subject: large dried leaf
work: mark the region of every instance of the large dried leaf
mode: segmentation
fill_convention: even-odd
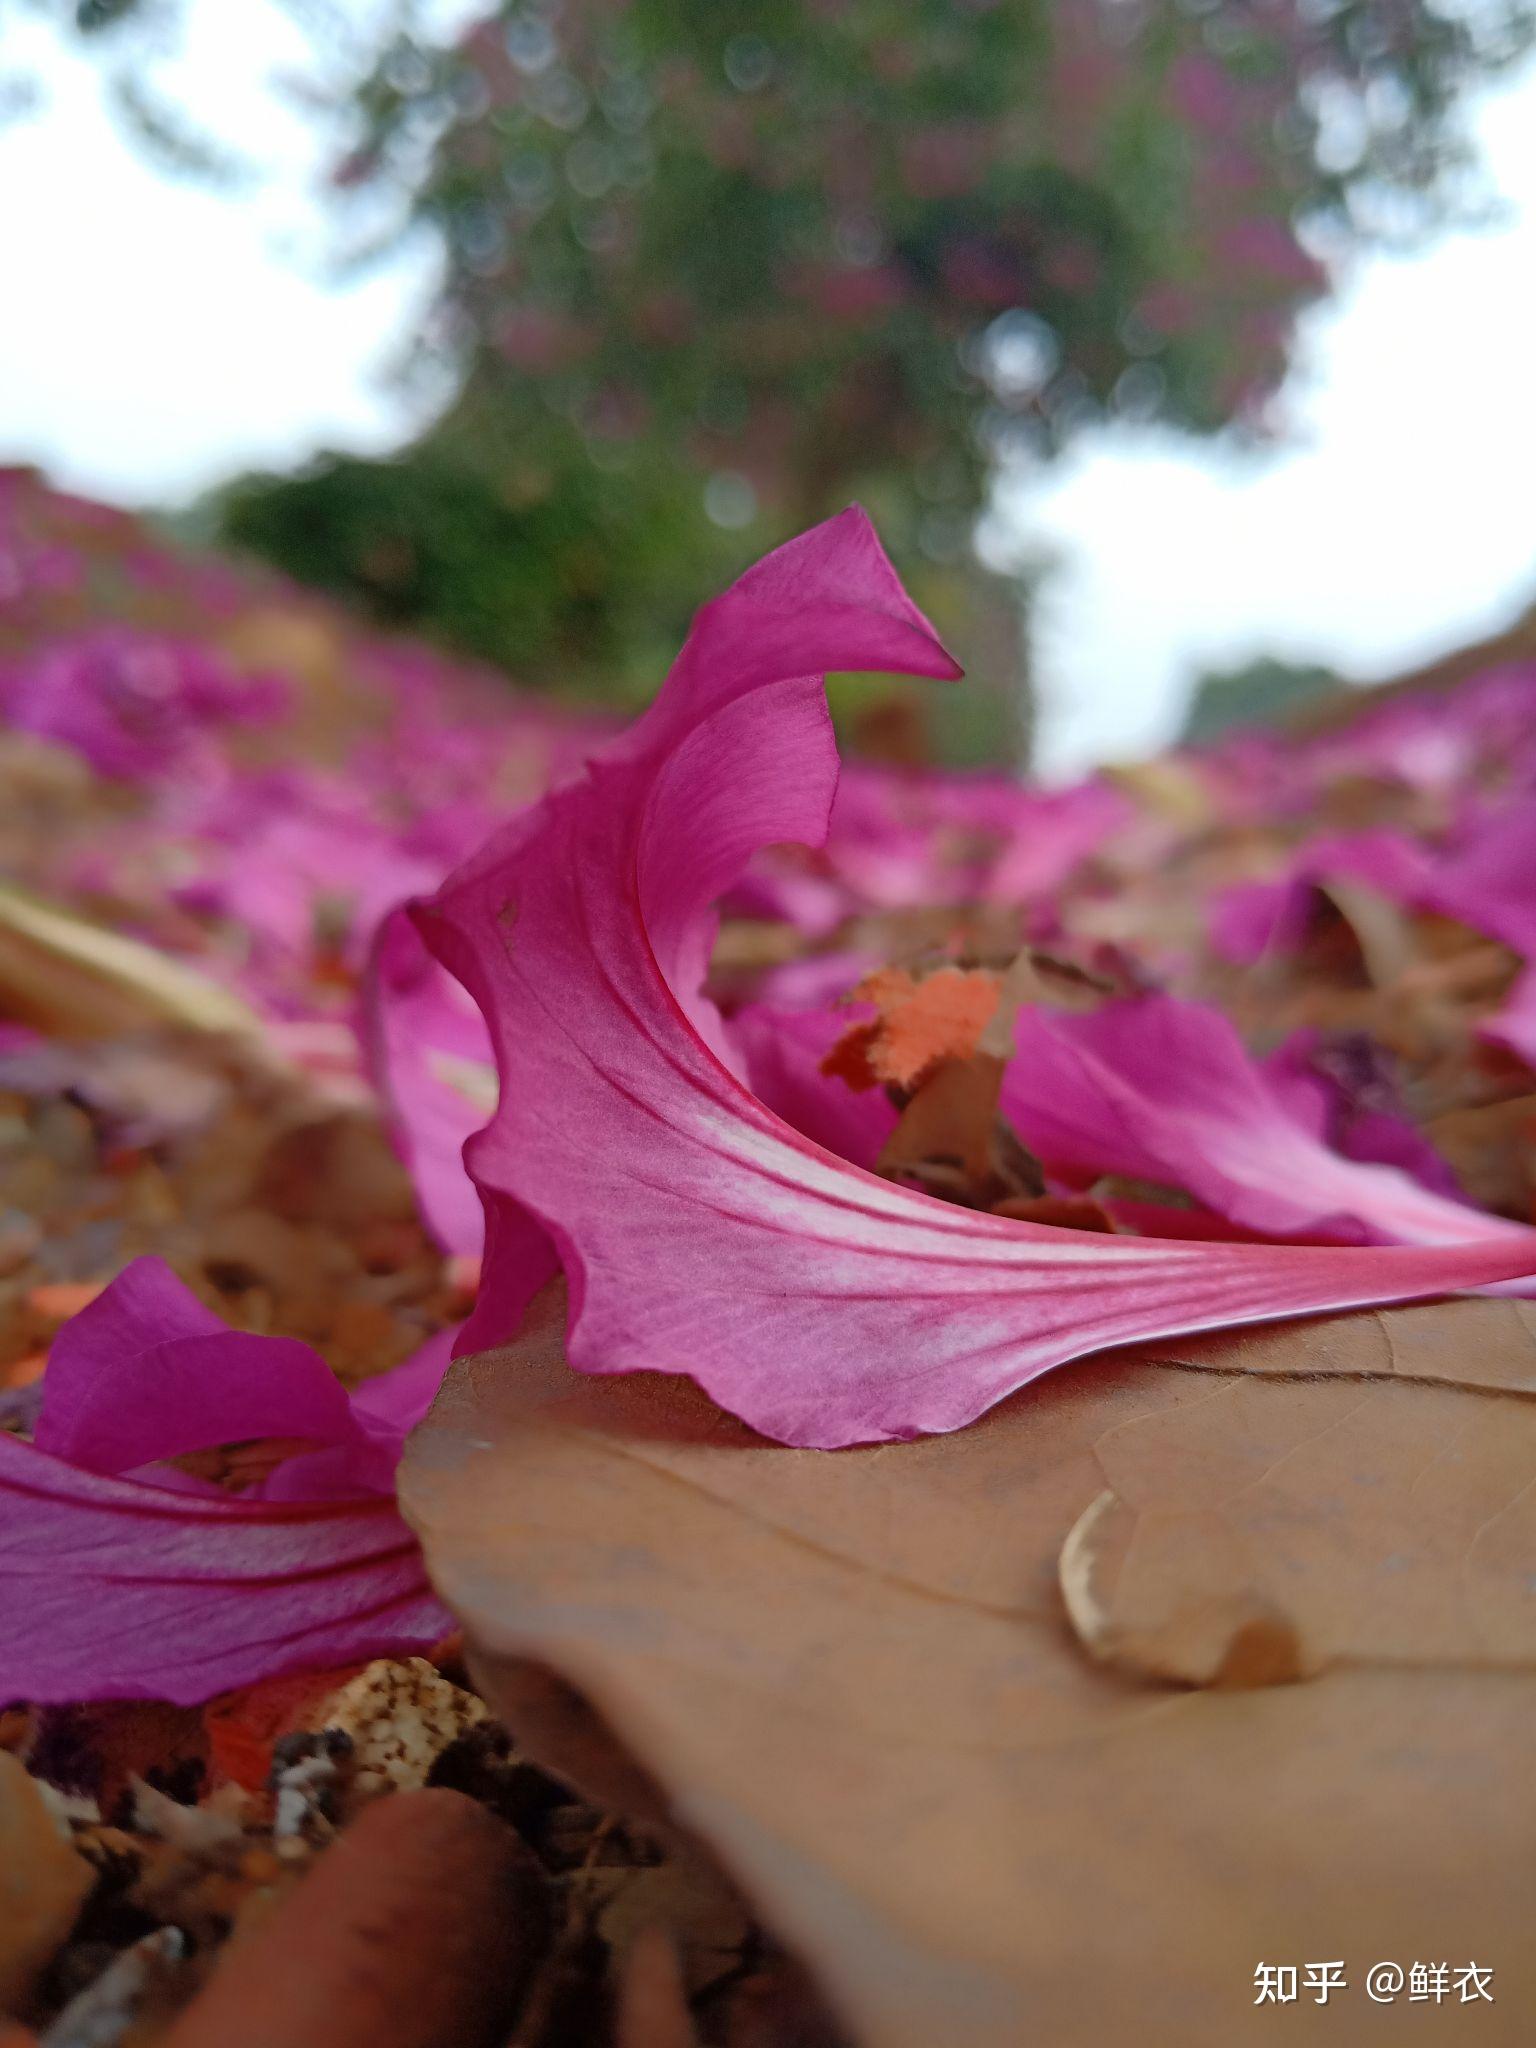
[[[1536,1361],[1525,1308],[1493,1301],[1311,1326],[1096,1360],[1050,1377],[955,1436],[829,1455],[766,1445],[676,1379],[577,1380],[563,1366],[558,1302],[508,1351],[461,1362],[407,1460],[404,1495],[441,1590],[464,1618],[484,1675],[526,1735],[579,1774],[591,1749],[563,1752],[556,1716],[525,1713],[529,1657],[572,1682],[812,1966],[858,2041],[879,2048],[995,2048],[1033,2038],[1059,2048],[1224,2048],[1272,2037],[1277,2015],[1254,2004],[1257,1964],[1345,1959],[1350,1989],[1288,2024],[1320,2043],[1393,2039],[1404,2013],[1366,1998],[1364,1974],[1377,1961],[1491,1965],[1497,2003],[1477,2007],[1480,2044],[1524,2042],[1536,1980],[1530,1942],[1536,1778],[1526,1765],[1536,1688],[1520,1606],[1521,1482],[1533,1476],[1523,1401]],[[1263,1629],[1239,1598],[1212,1668],[1227,1684],[1198,1690],[1106,1665],[1072,1633],[1056,1580],[1063,1546],[1107,1491],[1116,1512],[1206,1511],[1229,1593],[1260,1555]],[[1163,1606],[1143,1607],[1133,1544],[1089,1581],[1116,1625],[1157,1622],[1179,1580],[1171,1562],[1150,1581]],[[1413,2005],[1415,2038],[1462,2042],[1473,2024],[1455,1999]],[[1283,1507],[1284,1572],[1268,1561],[1263,1510],[1242,1505],[1255,1477]],[[1276,1643],[1317,1644],[1318,1675],[1296,1685],[1296,1661],[1262,1654]],[[1364,1547],[1331,1522],[1344,1501],[1358,1520]],[[1372,1574],[1392,1583],[1380,1616],[1370,1601]],[[1474,1565],[1458,1602],[1455,1559]]]

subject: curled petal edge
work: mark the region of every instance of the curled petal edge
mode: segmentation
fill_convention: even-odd
[[[563,1265],[570,1287],[569,1360],[592,1374],[646,1369],[689,1374],[723,1407],[784,1443],[827,1448],[956,1429],[1052,1366],[1123,1343],[1212,1327],[1435,1296],[1536,1274],[1536,1236],[1455,1246],[1346,1248],[1113,1238],[979,1215],[875,1178],[792,1131],[749,1091],[699,986],[713,930],[711,905],[760,846],[788,839],[816,845],[824,834],[839,765],[821,684],[824,670],[877,669],[953,677],[955,666],[906,596],[856,508],[782,548],[704,611],[653,709],[579,780],[521,816],[416,912],[425,940],[477,999],[490,1030],[502,1086],[496,1116],[465,1150],[487,1214],[485,1280],[460,1350],[505,1341],[541,1282]]]

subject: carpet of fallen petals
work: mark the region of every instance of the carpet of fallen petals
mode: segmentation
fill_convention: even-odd
[[[835,1150],[975,1209],[1108,1231],[1354,1242],[1434,1241],[1430,1199],[1529,1224],[1536,1176],[1536,666],[1482,674],[1450,694],[1344,705],[1308,732],[1248,735],[1053,791],[860,763],[844,772],[827,848],[762,857],[725,903],[711,982],[768,1102]],[[411,645],[372,638],[336,610],[263,574],[181,553],[136,521],[7,473],[0,492],[0,1429],[31,1437],[56,1333],[136,1256],[155,1253],[233,1329],[306,1340],[354,1388],[461,1322],[475,1297],[477,1248],[441,1219],[366,987],[378,931],[396,905],[429,891],[507,815],[576,769],[609,726]],[[0,2009],[18,2016],[11,2042],[210,2045],[219,2024],[199,2003],[225,1941],[269,1942],[274,1979],[324,1967],[271,1917],[365,1808],[438,1786],[505,1820],[530,1851],[527,1878],[506,1878],[522,1929],[461,2022],[465,2042],[812,2044],[837,2038],[812,1996],[717,1872],[683,1845],[604,1816],[523,1757],[486,1712],[449,1638],[433,1652],[245,1686],[201,1706],[11,1701],[0,1669]],[[237,1494],[270,1474],[286,1446],[255,1440],[178,1459],[187,1478]],[[1164,1058],[1189,1068],[1148,1072],[1114,1037],[1119,1005],[1168,1003]],[[1353,1180],[1309,1180],[1321,1160],[1391,1168],[1409,1208],[1373,1208]],[[423,2039],[429,1970],[368,2037],[378,2048]],[[1118,1093],[1105,1135],[1063,1116],[1070,1089],[1105,1071]],[[472,1046],[435,1069],[472,1106],[491,1079]],[[279,2002],[272,2023],[295,2048],[323,2039]],[[1225,1060],[1237,1079],[1214,1099],[1178,1100]],[[424,1829],[459,1825],[429,1804]]]

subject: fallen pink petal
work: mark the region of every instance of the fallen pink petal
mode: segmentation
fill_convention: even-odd
[[[0,1434],[0,1527],[4,1540],[5,1625],[0,1651],[7,1693],[40,1701],[145,1698],[195,1704],[233,1686],[390,1652],[420,1652],[439,1640],[451,1624],[430,1592],[415,1540],[385,1496],[288,1504],[210,1497],[92,1473]]]
[[[403,908],[392,911],[377,928],[365,989],[364,1039],[375,1083],[390,1108],[394,1137],[415,1182],[423,1212],[444,1249],[459,1255],[479,1256],[484,1228],[479,1203],[462,1165],[463,1143],[483,1124],[496,1096],[489,1036],[481,1017],[460,986],[429,954]]]
[[[416,1543],[393,1509],[393,1473],[406,1435],[428,1406],[447,1361],[447,1343],[433,1345],[350,1401],[322,1359],[302,1342],[231,1331],[191,1296],[162,1262],[145,1258],[130,1267],[56,1339],[31,1446],[0,1434],[0,1615],[0,1665],[9,1688],[36,1700],[144,1697],[194,1703],[227,1688],[318,1665],[429,1646],[446,1632],[449,1621],[430,1593]],[[248,1439],[276,1438],[282,1459],[266,1483],[235,1497],[187,1481],[164,1461]]]
[[[487,1208],[486,1292],[461,1341],[465,1349],[501,1341],[557,1259],[570,1283],[569,1357],[577,1370],[686,1372],[729,1411],[782,1442],[826,1448],[958,1428],[1050,1366],[1137,1338],[1473,1288],[1536,1274],[1536,1235],[1468,1219],[1462,1242],[1344,1249],[1110,1239],[965,1213],[851,1167],[775,1118],[738,1077],[723,1026],[702,992],[716,899],[764,844],[821,841],[836,787],[837,758],[820,688],[826,669],[877,668],[946,677],[955,667],[900,588],[863,515],[852,511],[772,555],[702,614],[655,707],[577,783],[543,800],[458,871],[419,916],[423,936],[481,1004],[495,1046],[502,1094],[496,1117],[465,1154]],[[1424,1198],[1408,1187],[1404,1207],[1417,1215]]]
[[[1020,1014],[1015,1055],[1003,1082],[1002,1107],[1041,1161],[1086,1182],[1112,1173],[1175,1186],[1254,1237],[1347,1243],[1450,1244],[1500,1238],[1529,1245],[1529,1233],[1430,1189],[1396,1165],[1340,1156],[1295,1113],[1295,1074],[1286,1093],[1248,1055],[1230,1022],[1207,1007],[1149,995],[1078,1015],[1028,1008]]]

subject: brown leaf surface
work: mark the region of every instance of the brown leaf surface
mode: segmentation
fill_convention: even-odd
[[[1284,2030],[1310,2042],[1526,2042],[1534,1999],[1531,1621],[1524,1615],[1533,1445],[1525,1402],[1536,1366],[1529,1307],[1490,1301],[1342,1320],[1101,1358],[1053,1375],[956,1436],[830,1455],[763,1444],[678,1379],[577,1380],[563,1366],[560,1303],[551,1300],[516,1347],[459,1365],[407,1461],[403,1492],[440,1586],[465,1620],[483,1675],[515,1717],[532,1657],[573,1683],[815,1970],[857,2041],[877,2047],[1238,2048]],[[1089,1612],[1128,1639],[1174,1644],[1225,1686],[1170,1687],[1155,1657],[1110,1667],[1072,1632],[1057,1583],[1063,1545],[1084,1569]],[[1372,2004],[1364,1972],[1379,1961],[1491,1965],[1496,2005]],[[1255,1965],[1344,1958],[1349,1986],[1328,2004],[1254,2008]],[[556,1715],[539,1729],[558,1767]]]
[[[18,2010],[29,1995],[37,1977],[67,1936],[93,1883],[93,1872],[62,1835],[38,1788],[15,1757],[0,1752],[0,2015]]]
[[[1074,1628],[1095,1654],[1151,1676],[1189,1683],[1275,1682],[1350,1663],[1536,1671],[1536,1604],[1530,1593],[1536,1548],[1536,1405],[1435,1388],[1239,1376],[1215,1384],[1204,1401],[1110,1429],[1096,1447],[1110,1486],[1080,1517],[1062,1554],[1062,1586]]]
[[[1128,1349],[1119,1356],[1220,1372],[1399,1379],[1495,1392],[1536,1393],[1536,1301],[1509,1299],[1469,1299],[1192,1336]]]

